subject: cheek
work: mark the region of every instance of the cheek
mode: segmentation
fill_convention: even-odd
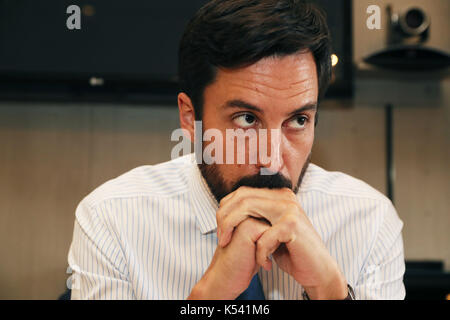
[[[309,155],[310,155],[314,140],[314,130],[310,130],[310,131],[298,136],[294,137],[286,137],[284,140],[284,160],[288,169],[294,176],[298,176],[302,169]]]
[[[284,134],[283,144],[284,150],[288,157],[292,156],[296,158],[306,158],[309,154],[312,148],[314,140],[314,128],[310,128],[312,129],[306,130],[300,134]]]

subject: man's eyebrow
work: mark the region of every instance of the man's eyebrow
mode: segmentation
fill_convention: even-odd
[[[262,113],[264,113],[264,111],[260,108],[256,106],[242,100],[238,99],[233,99],[235,100],[230,100],[225,103],[222,107],[223,108],[243,108],[253,110]]]
[[[265,112],[261,108],[239,99],[233,99],[235,100],[230,100],[225,103],[222,107],[223,108],[243,108],[253,110],[259,112],[263,114]],[[293,111],[288,114],[288,117],[298,114],[302,112],[309,111],[313,110],[313,111],[317,110],[317,103],[308,103],[303,106]]]
[[[288,116],[293,116],[300,113],[307,111],[316,111],[317,109],[317,103],[309,103],[305,105],[291,112],[290,112]]]

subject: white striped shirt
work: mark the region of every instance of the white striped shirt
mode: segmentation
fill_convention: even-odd
[[[72,270],[72,299],[185,299],[207,269],[217,246],[216,223],[217,202],[210,192],[192,156],[188,155],[177,159],[156,165],[141,166],[105,183],[86,196],[77,207],[73,238],[68,257],[69,264]],[[403,224],[390,201],[383,195],[363,182],[340,172],[330,172],[310,163],[297,196],[299,202],[328,249],[339,265],[348,283],[354,288],[356,299],[403,299],[405,295],[403,276],[405,268],[401,231]],[[302,287],[291,276],[279,269],[274,261],[272,270],[267,272],[261,268],[258,273],[266,299],[302,299]]]

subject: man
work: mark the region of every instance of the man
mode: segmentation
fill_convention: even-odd
[[[233,162],[197,163],[200,155],[212,142],[205,141],[195,155],[188,155],[159,165],[138,167],[102,185],[81,201],[77,209],[73,240],[69,254],[69,264],[74,272],[72,298],[119,299],[235,299],[255,288],[267,299],[403,299],[405,294],[403,283],[404,264],[401,232],[402,224],[389,200],[363,182],[341,173],[326,171],[310,163],[319,100],[323,96],[330,78],[330,39],[324,16],[319,10],[298,0],[213,0],[204,6],[190,22],[181,41],[179,55],[179,72],[182,91],[177,98],[181,125],[193,143],[210,128],[226,136],[227,130],[266,132],[269,139],[259,145],[255,163],[248,160],[256,153],[249,149],[250,139],[245,140],[245,163]],[[238,151],[226,137],[222,150],[225,154]],[[260,150],[271,156],[263,162]]]

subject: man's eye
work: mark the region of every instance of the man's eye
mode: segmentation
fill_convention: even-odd
[[[254,116],[251,114],[241,114],[233,119],[234,123],[239,126],[243,128],[245,128],[253,126],[255,124],[256,120],[255,116]]]
[[[303,129],[306,125],[308,121],[308,118],[304,116],[298,116],[289,121],[288,127],[289,126],[290,128],[299,129]]]

